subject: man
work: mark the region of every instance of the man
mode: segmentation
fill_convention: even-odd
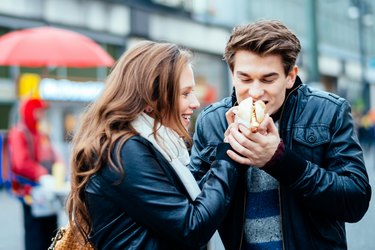
[[[209,164],[215,160],[215,146],[224,140],[230,143],[233,149],[228,151],[231,158],[250,167],[237,189],[237,195],[220,231],[226,249],[346,249],[345,222],[358,222],[368,209],[371,191],[361,149],[355,132],[349,103],[342,98],[330,93],[314,90],[303,84],[298,76],[298,68],[295,64],[301,48],[298,38],[286,27],[278,21],[259,21],[252,24],[237,27],[233,31],[225,49],[225,58],[231,70],[234,89],[232,96],[210,106],[201,112],[197,120],[192,151],[191,170],[199,181],[209,172]],[[241,124],[233,123],[233,106],[251,96],[254,101],[261,100],[266,104],[266,112],[271,115],[266,117],[255,134]],[[207,163],[207,168],[198,167],[203,163]]]
[[[57,160],[57,158],[48,136],[41,132],[40,126],[44,116],[44,112],[47,107],[47,103],[39,99],[27,99],[21,103],[20,114],[20,122],[15,125],[9,132],[9,144],[11,159],[11,166],[13,174],[12,187],[14,194],[19,197],[22,202],[23,208],[23,216],[25,240],[25,250],[38,249],[47,249],[50,244],[58,225],[58,220],[56,211],[47,205],[50,205],[46,197],[50,197],[49,192],[55,183],[53,177],[51,176],[52,166]]]

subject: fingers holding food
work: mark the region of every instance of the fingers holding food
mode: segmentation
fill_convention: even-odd
[[[239,107],[236,106],[231,108],[226,112],[225,116],[226,114],[226,118],[228,125],[230,125],[235,122],[235,117],[237,112],[237,108]]]

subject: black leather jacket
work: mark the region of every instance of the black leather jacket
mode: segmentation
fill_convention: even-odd
[[[246,171],[244,167],[236,167],[226,154],[229,144],[219,144],[218,149],[218,158],[212,165],[210,174],[201,192],[194,201],[190,199],[185,187],[169,163],[150,142],[139,136],[132,136],[124,145],[120,151],[125,176],[118,184],[120,174],[106,166],[91,177],[85,189],[85,197],[92,223],[92,231],[89,237],[96,249],[202,249],[222,222],[228,210],[239,176],[243,176]],[[120,161],[115,161],[116,165]]]
[[[347,101],[333,94],[310,89],[297,78],[293,89],[287,93],[286,100],[279,112],[279,132],[286,148],[286,152],[279,162],[266,171],[280,182],[279,190],[281,205],[283,248],[288,250],[313,249],[346,249],[345,222],[357,222],[362,218],[368,208],[371,195],[371,191],[361,149],[354,128],[349,105]],[[216,158],[215,146],[223,140],[223,135],[227,127],[225,113],[236,101],[234,95],[210,106],[201,112],[197,120],[193,143],[191,159],[192,171],[197,179],[201,179],[204,174],[209,170],[209,164]],[[242,181],[238,183],[238,190],[232,206],[220,230],[221,236],[227,249],[240,249],[243,239],[245,188],[246,179],[244,177]]]

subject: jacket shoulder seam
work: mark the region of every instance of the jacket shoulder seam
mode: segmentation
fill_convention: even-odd
[[[328,92],[314,89],[308,88],[309,89],[301,90],[305,96],[313,96],[319,98],[325,99],[337,105],[342,105],[347,100],[333,93]]]
[[[218,102],[212,104],[203,109],[203,110],[200,114],[200,115],[202,118],[207,115],[211,113],[216,111],[217,110],[222,108],[229,109],[231,106],[231,99],[228,97],[227,97]]]

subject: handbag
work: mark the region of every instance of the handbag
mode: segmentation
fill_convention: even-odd
[[[74,235],[73,231],[69,225],[69,223],[66,227],[62,227],[57,231],[56,236],[51,239],[52,243],[48,250],[94,250],[94,249],[90,242],[84,242],[82,238],[83,237],[78,237]],[[79,235],[81,234],[76,234]]]

